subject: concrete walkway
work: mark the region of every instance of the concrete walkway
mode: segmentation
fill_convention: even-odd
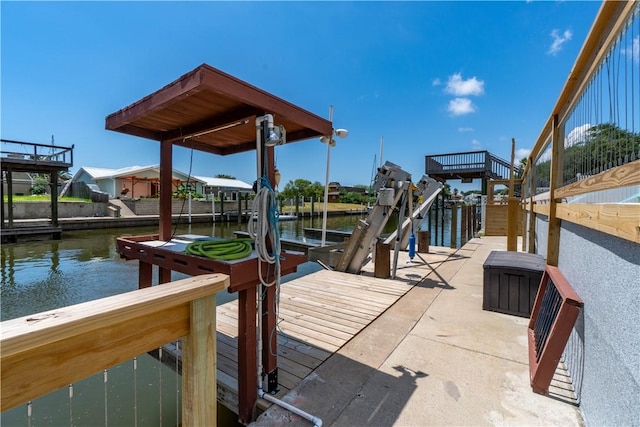
[[[410,264],[404,252],[398,264],[398,281],[424,277],[416,286],[371,324],[328,359],[286,396],[284,400],[322,419],[324,426],[361,426],[502,425],[579,426],[584,424],[579,409],[561,396],[540,396],[532,392],[529,383],[528,353],[526,334],[528,319],[482,310],[483,264],[491,250],[506,250],[506,237],[485,237],[473,240],[454,253],[444,248],[436,248],[424,258],[432,265]],[[274,405],[253,424],[257,426],[290,425],[308,426],[312,424]]]

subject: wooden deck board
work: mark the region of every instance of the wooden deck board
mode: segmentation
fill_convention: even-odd
[[[370,323],[412,288],[408,283],[324,270],[286,282],[281,286],[278,331],[278,361],[280,390],[276,396],[282,396]],[[237,412],[237,342],[238,304],[236,300],[217,307],[218,370],[220,374],[218,378],[219,402]],[[259,407],[266,408],[269,403],[261,401]]]

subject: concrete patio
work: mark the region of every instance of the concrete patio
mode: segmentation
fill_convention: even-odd
[[[406,253],[402,252],[398,263],[397,280],[419,283],[385,312],[335,353],[285,396],[284,400],[321,419],[324,426],[393,425],[545,425],[579,426],[584,424],[581,413],[572,397],[570,381],[558,369],[548,397],[533,393],[529,384],[527,333],[528,319],[482,310],[483,278],[483,263],[492,250],[506,250],[506,237],[485,237],[473,239],[458,251],[436,247],[422,257],[429,263],[410,262]],[[288,425],[312,425],[308,421],[273,405],[252,426]],[[373,267],[369,265],[362,274],[371,274]]]

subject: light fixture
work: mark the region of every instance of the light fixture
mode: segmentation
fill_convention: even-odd
[[[267,130],[269,133],[264,146],[271,147],[278,145],[282,145],[286,143],[286,131],[283,125],[275,125]]]
[[[331,136],[322,136],[319,140],[323,143],[329,143],[331,147],[335,146],[335,141],[333,137],[334,135],[337,136],[342,139],[346,138],[348,135],[348,130],[344,129],[338,129],[333,131]]]

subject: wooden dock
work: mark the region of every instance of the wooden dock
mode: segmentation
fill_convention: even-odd
[[[62,227],[58,226],[45,225],[43,226],[26,226],[10,228],[2,228],[0,232],[1,240],[2,243],[14,243],[30,241],[55,240],[61,240]]]
[[[275,396],[282,397],[324,361],[386,310],[413,287],[413,283],[373,278],[369,276],[322,270],[281,284],[278,336],[279,391]],[[237,358],[238,350],[238,301],[233,301],[217,307],[218,400],[234,412],[238,412]],[[258,407],[263,409],[270,405],[265,401],[258,401]]]

